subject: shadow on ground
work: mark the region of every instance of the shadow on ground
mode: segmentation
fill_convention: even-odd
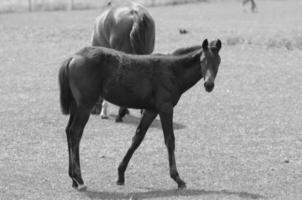
[[[159,198],[183,196],[193,196],[212,195],[216,195],[229,196],[231,195],[246,199],[261,199],[265,198],[264,196],[257,194],[245,192],[240,192],[224,190],[218,191],[198,190],[194,189],[182,190],[156,190],[144,192],[123,193],[113,192],[107,192],[89,191],[89,188],[88,190],[84,192],[89,198],[94,199],[133,199],[142,200],[140,199]]]
[[[136,127],[137,127],[139,123],[141,118],[136,116],[130,115],[128,115],[123,118],[123,122],[121,123],[132,125]],[[152,123],[150,127],[151,128],[157,128],[161,129],[161,124],[160,120],[156,118]],[[174,131],[175,130],[184,129],[186,126],[182,124],[175,122],[173,122]],[[110,118],[108,119],[112,120],[111,119],[115,120],[116,116],[117,115],[109,114]]]

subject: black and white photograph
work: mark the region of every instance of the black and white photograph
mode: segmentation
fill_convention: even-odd
[[[302,200],[302,0],[0,0],[0,200],[176,200]]]

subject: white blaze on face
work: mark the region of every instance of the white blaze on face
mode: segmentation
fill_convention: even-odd
[[[214,84],[215,78],[213,72],[211,70],[207,70],[205,76],[204,81],[205,79],[205,83],[210,84]]]
[[[207,92],[211,92],[213,90],[214,86],[214,82],[215,78],[213,73],[212,70],[207,70],[205,76],[204,81],[205,79],[204,86]]]

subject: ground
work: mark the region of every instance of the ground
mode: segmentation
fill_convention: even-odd
[[[144,141],[133,157],[126,172],[126,186],[119,186],[115,184],[117,177],[117,167],[130,144],[139,120],[139,111],[131,110],[131,115],[125,118],[125,122],[117,124],[112,116],[110,120],[103,120],[98,116],[92,116],[87,125],[81,143],[81,164],[83,177],[88,188],[86,192],[78,192],[71,187],[71,181],[67,174],[68,164],[67,145],[64,131],[68,118],[60,113],[58,83],[58,70],[63,60],[83,46],[88,45],[94,20],[100,10],[64,12],[23,13],[0,15],[0,178],[0,199],[60,199],[64,200],[89,199],[167,199],[278,199],[295,200],[302,199],[302,94],[302,51],[301,26],[302,22],[301,1],[258,1],[258,13],[244,12],[239,1],[194,4],[171,7],[154,7],[149,9],[156,22],[156,52],[165,53],[180,47],[201,44],[204,38],[211,40],[219,38],[223,41],[221,53],[222,61],[213,93],[205,93],[202,81],[198,83],[182,97],[175,109],[174,122],[176,141],[176,159],[180,175],[187,182],[187,189],[183,191],[176,191],[177,186],[169,176],[167,155],[159,119],[155,120]],[[110,106],[109,114],[115,115],[117,111],[117,107]],[[179,27],[189,31],[184,35],[179,34]]]

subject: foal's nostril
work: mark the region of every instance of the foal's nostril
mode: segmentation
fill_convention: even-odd
[[[211,92],[212,91],[214,87],[214,83],[210,83],[206,82],[205,81],[204,86],[207,92]]]

